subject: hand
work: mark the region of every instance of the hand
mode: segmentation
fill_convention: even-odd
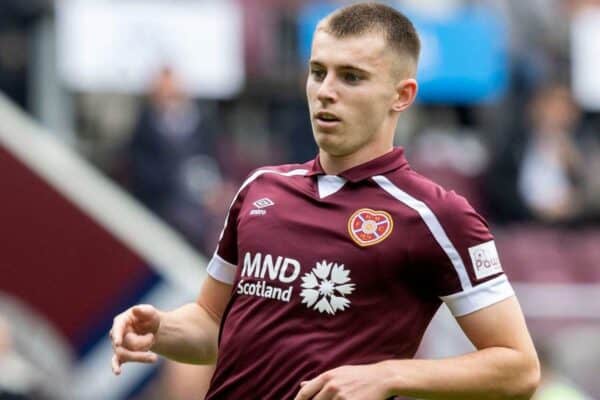
[[[118,376],[121,372],[121,365],[130,361],[146,363],[154,363],[157,359],[157,355],[149,351],[155,343],[160,321],[160,315],[157,309],[149,305],[137,305],[114,317],[113,326],[110,332],[113,347],[112,368],[114,374]]]
[[[385,367],[383,363],[353,366],[344,366],[327,371],[311,380],[302,382],[301,389],[294,400],[306,400],[310,399],[317,400],[347,400],[351,399],[370,400],[382,400],[393,396],[386,384],[390,376],[390,371]]]

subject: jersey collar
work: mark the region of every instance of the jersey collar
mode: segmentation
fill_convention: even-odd
[[[351,182],[358,182],[373,177],[371,176],[381,175],[399,169],[408,169],[409,165],[404,155],[404,149],[401,147],[395,147],[393,150],[379,157],[356,166],[342,172],[337,175]],[[319,160],[318,155],[311,163],[310,169],[307,176],[325,175]]]

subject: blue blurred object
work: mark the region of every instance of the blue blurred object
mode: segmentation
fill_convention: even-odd
[[[422,40],[422,50],[418,76],[420,86],[418,100],[423,103],[468,104],[493,101],[501,96],[507,88],[509,81],[508,35],[504,20],[489,8],[482,5],[464,5],[452,12],[442,16],[433,16],[410,9],[402,10],[413,22]],[[308,63],[313,32],[318,21],[339,6],[326,2],[308,4],[299,14],[298,19],[300,61]]]
[[[507,31],[503,20],[489,9],[482,6],[464,6],[456,12],[441,19],[435,19],[422,15],[407,13],[417,28],[422,41],[422,52],[418,75],[420,86],[419,101],[427,103],[448,103],[469,104],[493,100],[502,95],[507,88],[509,80],[508,42]]]
[[[326,1],[321,1],[319,2],[307,2],[298,12],[297,20],[298,34],[298,43],[299,59],[304,65],[308,65],[308,61],[310,57],[311,48],[314,30],[319,21],[340,6]]]

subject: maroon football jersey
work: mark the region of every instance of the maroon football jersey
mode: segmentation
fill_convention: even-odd
[[[318,159],[302,164],[267,167],[254,171],[242,185],[231,207],[217,250],[208,267],[209,274],[217,280],[233,285],[231,298],[224,314],[220,332],[218,361],[207,399],[292,399],[300,389],[299,383],[330,369],[344,365],[367,364],[389,359],[412,358],[430,321],[443,301],[456,316],[462,316],[512,296],[513,291],[502,270],[493,240],[486,223],[461,196],[447,191],[411,170],[400,147],[383,156],[334,176],[324,174]]]

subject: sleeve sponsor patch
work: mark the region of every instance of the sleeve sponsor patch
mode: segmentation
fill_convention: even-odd
[[[492,240],[470,248],[468,249],[475,275],[478,280],[503,272],[497,251],[494,240]]]

